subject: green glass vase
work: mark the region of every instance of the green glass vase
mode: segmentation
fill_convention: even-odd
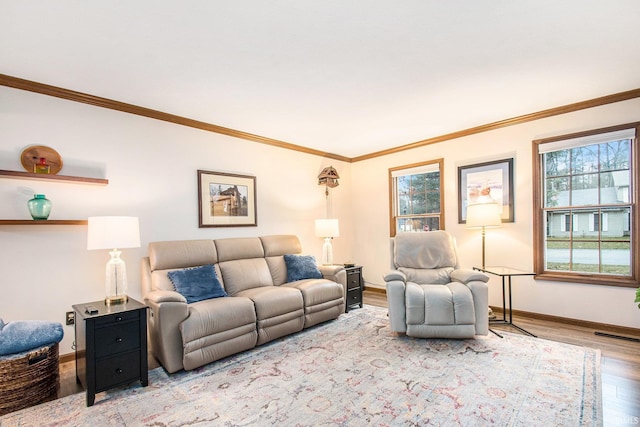
[[[31,215],[34,220],[47,220],[50,214],[52,205],[51,201],[46,198],[44,194],[35,194],[33,198],[28,201],[28,205],[29,211]]]

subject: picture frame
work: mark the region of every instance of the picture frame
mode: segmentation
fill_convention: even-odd
[[[514,222],[513,158],[508,158],[499,160],[462,166],[458,167],[458,223],[462,224],[466,224],[466,209],[468,204],[475,200],[479,200],[480,197],[485,198],[490,197],[502,205],[502,222]]]
[[[253,176],[202,170],[198,170],[198,193],[199,227],[226,227],[257,226],[256,187],[256,177]]]

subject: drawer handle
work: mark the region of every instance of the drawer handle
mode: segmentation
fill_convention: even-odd
[[[120,368],[117,368],[115,371],[116,374],[122,374],[123,372],[124,371]]]
[[[119,337],[118,337],[115,339],[116,343],[122,343],[123,341],[123,339]]]
[[[124,319],[120,316],[118,316],[115,318],[117,322],[121,321]]]

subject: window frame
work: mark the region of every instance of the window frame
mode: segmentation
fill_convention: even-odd
[[[397,208],[396,203],[397,198],[395,185],[393,176],[394,172],[433,165],[437,163],[440,176],[439,182],[440,194],[439,230],[445,230],[445,221],[444,188],[444,158],[440,158],[423,162],[389,168],[388,172],[389,182],[389,202],[390,224],[390,237],[395,237],[397,231],[396,226],[397,216],[396,212]]]
[[[625,124],[537,140],[532,141],[533,203],[533,251],[535,279],[564,282],[573,282],[585,284],[625,287],[638,287],[640,275],[640,251],[638,247],[640,227],[640,216],[638,210],[638,190],[640,186],[640,147],[638,147],[640,131],[640,122],[634,122]],[[630,276],[621,276],[602,273],[593,273],[554,271],[545,270],[545,241],[546,233],[545,226],[544,191],[545,187],[542,156],[539,152],[539,146],[543,144],[565,140],[618,131],[627,129],[635,129],[635,138],[631,139],[630,168],[630,186],[629,193],[630,219],[631,223],[629,228],[631,232],[630,247]]]

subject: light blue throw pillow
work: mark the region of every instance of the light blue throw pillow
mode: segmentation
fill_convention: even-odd
[[[185,297],[188,303],[192,303],[208,299],[223,297],[227,297],[226,293],[217,277],[213,264],[208,264],[202,266],[171,271],[167,273],[169,278],[177,291]]]
[[[5,324],[0,318],[0,356],[14,354],[41,348],[45,346],[52,345],[61,341],[64,335],[63,327],[61,323],[38,320],[12,321]]]
[[[323,277],[317,266],[314,256],[290,255],[284,255],[284,258],[287,270],[287,282],[291,282],[306,279],[319,279]]]

